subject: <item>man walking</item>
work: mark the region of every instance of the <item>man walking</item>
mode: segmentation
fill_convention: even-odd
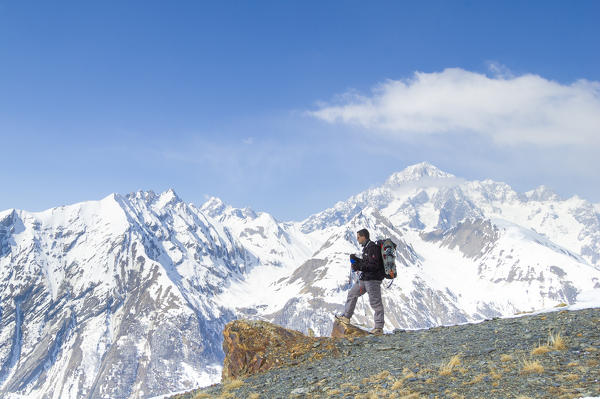
[[[384,318],[384,311],[381,293],[381,287],[382,281],[385,277],[385,271],[380,247],[370,240],[368,230],[362,229],[357,232],[357,239],[360,245],[363,247],[362,258],[358,258],[354,254],[350,256],[353,271],[361,271],[360,278],[358,284],[354,284],[348,293],[347,299],[344,312],[341,316],[336,316],[339,321],[346,324],[349,324],[355,308],[358,298],[366,292],[369,296],[369,302],[374,312],[374,317],[375,327],[371,332],[372,334],[379,335],[383,334]]]

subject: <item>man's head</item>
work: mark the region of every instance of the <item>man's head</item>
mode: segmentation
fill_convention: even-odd
[[[364,246],[369,240],[369,233],[367,229],[362,229],[357,232],[357,239],[360,245]]]

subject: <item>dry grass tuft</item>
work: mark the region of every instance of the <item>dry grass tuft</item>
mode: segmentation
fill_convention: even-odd
[[[556,305],[555,304],[555,308],[565,307],[568,306],[566,303],[560,303]]]
[[[531,351],[531,355],[541,355],[551,351],[551,348],[547,345],[543,345],[539,344],[538,346]]]
[[[536,360],[535,361],[533,360],[523,359],[521,373],[524,374],[538,373],[542,373],[544,372],[544,368],[540,362]]]
[[[473,385],[482,382],[486,376],[486,374],[480,374],[476,376],[470,381],[463,383],[463,385]]]
[[[406,392],[396,393],[397,392],[392,393],[389,397],[391,399],[419,399],[421,398],[420,394],[407,391]]]
[[[567,346],[563,338],[560,333],[556,333],[550,332],[547,341],[545,345],[540,344],[535,348],[531,352],[532,355],[541,355],[553,350],[566,350]]]
[[[382,380],[387,378],[390,377],[390,372],[386,370],[385,370],[374,376],[377,380]]]
[[[223,390],[227,391],[231,391],[232,390],[237,389],[244,385],[245,383],[241,380],[240,380],[235,379],[228,382],[224,385]]]
[[[456,366],[460,365],[460,354],[453,356],[447,363],[441,366],[440,367],[439,371],[439,375],[450,375],[453,371]]]
[[[393,390],[397,390],[402,388],[403,384],[403,380],[396,380],[392,386],[391,389]]]
[[[566,350],[567,346],[565,342],[560,333],[553,334],[552,331],[549,336],[549,345],[555,350]]]
[[[198,393],[192,398],[195,399],[208,399],[212,397],[213,396],[206,393]]]
[[[573,381],[580,380],[581,378],[581,376],[574,374],[568,374],[563,378],[569,381]]]
[[[500,359],[502,362],[506,362],[514,360],[512,355],[504,354],[502,355],[501,355]]]
[[[366,395],[362,395],[360,394],[355,396],[355,398],[359,398],[360,397],[366,399],[378,399],[384,397],[385,392],[380,390],[371,390],[373,391],[369,391]]]
[[[494,368],[490,368],[490,377],[495,380],[499,380],[502,378],[502,374],[499,372]]]

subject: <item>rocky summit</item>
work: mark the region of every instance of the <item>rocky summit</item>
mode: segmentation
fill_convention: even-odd
[[[222,383],[170,397],[171,399],[228,398],[469,398],[575,398],[600,395],[600,307],[580,310],[559,310],[547,313],[526,314],[511,318],[496,318],[477,323],[410,331],[398,330],[382,336],[351,336],[357,331],[348,331],[349,336],[343,336],[344,328],[339,324],[333,326],[332,333],[343,335],[336,338],[324,337],[311,337],[264,322],[236,321],[226,325],[224,345],[226,356]]]

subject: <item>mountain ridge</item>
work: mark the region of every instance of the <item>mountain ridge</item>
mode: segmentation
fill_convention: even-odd
[[[420,328],[463,323],[512,314],[600,296],[600,217],[593,204],[580,198],[561,200],[543,189],[520,195],[506,184],[488,180],[470,182],[444,172],[425,162],[390,176],[390,182],[368,189],[300,221],[280,221],[266,212],[233,207],[213,196],[199,206],[183,201],[172,188],[161,193],[147,190],[33,212],[11,209],[0,212],[0,394],[31,395],[42,398],[136,398],[177,391],[218,381],[224,356],[221,346],[223,329],[227,322],[241,317],[263,320],[307,333],[328,335],[334,313],[341,311],[349,285],[348,254],[361,251],[354,234],[366,226],[374,237],[391,237],[398,245],[399,278],[384,293],[387,332],[400,328]],[[369,324],[373,314],[363,298],[358,303],[355,318],[360,324]]]

